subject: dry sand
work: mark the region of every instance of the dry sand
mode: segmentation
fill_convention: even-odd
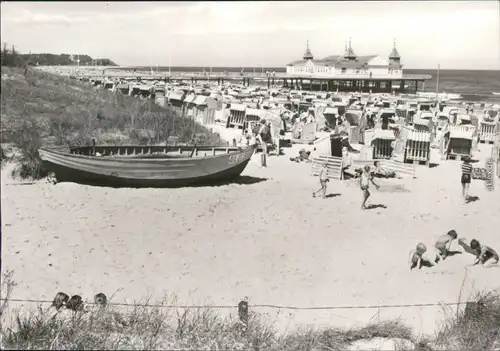
[[[410,272],[407,266],[408,253],[420,240],[431,247],[438,236],[454,228],[460,237],[475,238],[500,250],[500,183],[494,192],[487,192],[483,181],[473,181],[470,194],[480,199],[465,206],[461,201],[460,162],[444,161],[432,170],[419,165],[416,179],[386,180],[380,181],[386,191],[372,191],[371,204],[384,204],[387,208],[360,211],[361,191],[351,182],[329,182],[329,193],[340,195],[326,199],[313,199],[310,193],[318,187],[318,178],[310,176],[310,164],[289,162],[289,157],[296,156],[299,145],[285,150],[286,156],[268,158],[268,168],[260,167],[259,155],[255,155],[243,174],[246,181],[253,180],[253,184],[234,184],[215,187],[172,189],[114,189],[84,186],[71,183],[52,185],[43,182],[32,185],[13,185],[6,168],[2,170],[3,270],[14,270],[17,286],[12,297],[23,299],[52,299],[59,290],[89,299],[98,292],[115,295],[114,302],[132,302],[148,295],[159,300],[165,293],[178,295],[178,303],[206,303],[235,305],[246,295],[252,304],[271,304],[301,306],[373,305],[450,302],[457,301],[467,265],[473,262],[473,256],[466,254],[451,257],[436,267]],[[351,326],[400,316],[417,332],[432,333],[443,314],[442,307],[417,308],[318,310],[299,311],[260,309],[281,330],[301,325],[332,326]],[[473,291],[499,287],[500,268],[469,268],[462,296],[466,300]],[[490,154],[491,146],[481,145],[480,159]],[[213,125],[231,141],[231,132]],[[24,307],[18,303],[12,303],[11,307]]]

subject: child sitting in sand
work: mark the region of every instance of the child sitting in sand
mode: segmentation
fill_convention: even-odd
[[[476,256],[476,260],[473,265],[473,266],[481,263],[483,267],[487,267],[498,264],[499,260],[499,256],[496,251],[492,248],[488,246],[484,245],[482,246],[476,239],[472,239],[470,244],[470,248],[474,251]]]
[[[396,178],[396,173],[392,171],[388,171],[382,168],[379,161],[374,161],[374,166],[375,168],[373,172],[374,177],[381,178]]]
[[[443,235],[439,237],[435,244],[435,247],[438,251],[439,256],[444,260],[449,255],[449,251],[453,240],[456,240],[458,236],[455,230],[451,230],[445,235]]]
[[[428,257],[424,257],[424,255],[427,250],[425,244],[421,243],[419,243],[414,250],[410,251],[409,265],[411,270],[417,267],[418,267],[419,270],[423,266],[430,267],[434,266],[433,262],[432,261],[434,261],[434,263],[439,263],[440,259],[439,255],[436,254],[434,260],[429,259]]]

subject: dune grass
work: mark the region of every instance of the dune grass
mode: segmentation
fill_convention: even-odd
[[[93,138],[97,144],[117,145],[124,144],[150,144],[165,143],[169,136],[179,137],[179,142],[190,142],[195,134],[203,134],[205,137],[198,141],[198,145],[223,145],[220,136],[189,118],[183,116],[176,110],[161,107],[149,99],[140,99],[92,87],[90,84],[30,68],[25,76],[23,68],[2,67],[1,96],[2,117],[1,122],[1,145],[8,143],[13,147],[14,153],[10,155],[18,165],[14,174],[22,178],[40,179],[45,176],[37,150],[41,147],[90,145]],[[6,150],[2,149],[2,158]]]
[[[112,297],[106,307],[87,306],[80,313],[62,309],[58,312],[52,307],[40,306],[29,313],[18,313],[14,310],[7,319],[9,307],[3,300],[0,306],[0,316],[2,320],[0,335],[3,349],[89,350],[93,349],[192,350],[345,350],[356,341],[380,338],[406,341],[407,349],[420,350],[496,350],[500,345],[500,299],[497,291],[477,295],[474,303],[455,316],[449,316],[433,340],[417,336],[400,320],[380,322],[360,328],[350,329],[329,328],[321,330],[299,329],[280,334],[272,326],[265,323],[263,316],[250,311],[247,325],[243,324],[237,316],[222,317],[213,309],[176,309],[162,308],[157,305],[175,305],[175,298],[167,297],[152,307],[148,306],[151,301],[145,300],[128,307],[112,305]],[[12,272],[6,272],[2,280],[2,297],[9,299],[15,288]]]
[[[500,296],[498,291],[491,291],[477,294],[471,303],[468,303],[465,309],[455,315],[450,316],[445,321],[437,335],[436,342],[436,346],[448,349],[473,350],[500,350]]]

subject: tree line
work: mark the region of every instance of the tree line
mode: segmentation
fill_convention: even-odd
[[[53,54],[47,53],[34,53],[23,54],[17,51],[14,45],[8,49],[7,43],[3,43],[3,47],[1,51],[1,65],[10,67],[41,66],[53,66],[62,65],[67,66],[71,65],[90,66],[94,65],[105,66],[117,66],[114,62],[109,59],[94,59],[88,55]]]

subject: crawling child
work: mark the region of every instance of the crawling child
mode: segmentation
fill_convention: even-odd
[[[413,249],[410,253],[409,265],[411,270],[417,267],[420,269],[424,266],[430,267],[434,266],[434,263],[438,263],[441,258],[436,252],[434,259],[430,259],[424,256],[427,250],[425,244],[419,243],[414,250]]]
[[[476,259],[473,265],[476,265],[480,263],[483,267],[489,267],[498,264],[499,260],[499,256],[497,252],[492,248],[488,246],[480,244],[476,239],[472,239],[470,244],[470,248],[475,252]]]
[[[435,247],[438,251],[439,256],[444,260],[445,259],[446,259],[449,254],[451,245],[454,239],[455,240],[456,240],[458,236],[455,230],[451,230],[445,235],[443,235],[439,237],[435,244]]]

